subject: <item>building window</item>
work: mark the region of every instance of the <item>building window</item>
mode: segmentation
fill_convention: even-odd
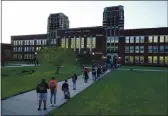
[[[144,53],[144,46],[140,46],[140,53]]]
[[[165,64],[168,64],[168,56],[165,56]]]
[[[17,54],[13,54],[13,58],[16,59],[17,59]]]
[[[130,63],[134,63],[134,56],[130,56]]]
[[[140,40],[139,36],[136,36],[135,41],[135,43],[139,43],[140,41]]]
[[[159,64],[164,64],[164,57],[163,56],[159,56]]]
[[[155,63],[155,65],[158,61],[157,56],[153,56],[153,63]]]
[[[154,43],[158,43],[158,36],[154,36],[154,40],[153,41]]]
[[[158,53],[158,46],[153,46],[153,53]]]
[[[144,61],[144,56],[140,56],[140,63],[142,63],[143,65]]]
[[[139,46],[135,46],[135,53],[139,53]]]
[[[134,53],[134,46],[130,46],[130,51],[129,49],[130,53]]]
[[[125,53],[129,53],[129,46],[125,46]]]
[[[165,51],[164,49],[165,53],[168,53],[168,46],[165,46]]]
[[[134,37],[130,37],[130,43],[134,43]]]
[[[168,43],[168,35],[166,35],[165,38],[165,43]]]
[[[66,38],[66,48],[68,48],[69,42],[69,38]]]
[[[90,48],[91,45],[90,40],[92,38],[88,37],[87,38],[87,48]]]
[[[80,38],[76,38],[76,48],[79,48],[80,44]],[[89,42],[90,42],[90,41],[89,40]]]
[[[40,45],[38,43],[38,40],[36,40],[36,45]]]
[[[23,45],[23,41],[21,39],[20,44],[21,45]]]
[[[75,38],[71,38],[71,48],[75,48]]]
[[[135,63],[139,63],[139,56],[135,56]]]
[[[118,43],[119,41],[118,37],[115,38],[115,43]]]
[[[125,63],[129,63],[129,56],[125,56]]]
[[[149,36],[148,39],[148,43],[153,43],[153,36]]]
[[[39,45],[42,45],[41,40],[39,40]]]
[[[56,39],[54,39],[54,44],[56,44]],[[45,44],[45,41],[44,42]]]
[[[152,53],[152,46],[148,46],[148,53]]]
[[[109,38],[111,39],[111,43],[114,43],[114,37]]]
[[[152,63],[152,56],[148,56],[148,63]]]
[[[129,43],[129,37],[126,37],[125,39],[125,43]]]
[[[164,36],[160,36],[160,43],[164,43]]]
[[[144,36],[140,36],[140,43],[144,43]]]
[[[79,39],[81,39],[81,48],[84,48],[84,38],[83,37]]]
[[[96,48],[96,37],[93,37],[92,40],[92,48]],[[83,39],[83,47],[84,45],[84,37]]]
[[[107,37],[107,43],[110,43],[110,37]]]
[[[164,53],[164,46],[160,46],[160,53]]]
[[[62,38],[61,41],[61,47],[64,48],[65,48],[65,38]]]

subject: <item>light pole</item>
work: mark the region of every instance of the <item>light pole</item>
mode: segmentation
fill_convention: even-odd
[[[35,52],[35,67],[37,64],[37,52]]]

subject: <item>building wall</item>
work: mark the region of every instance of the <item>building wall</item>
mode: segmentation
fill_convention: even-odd
[[[151,29],[134,29],[121,31],[121,36],[119,40],[119,55],[122,59],[122,63],[126,65],[144,65],[159,66],[163,66],[168,65],[168,28],[155,28]],[[134,48],[134,52],[132,52],[132,48]],[[139,50],[140,50],[138,53],[138,47],[140,47]],[[138,42],[139,38],[141,40]]]
[[[7,61],[11,61],[13,59],[12,54],[12,48],[11,44],[7,44],[1,43],[1,62],[2,64]]]

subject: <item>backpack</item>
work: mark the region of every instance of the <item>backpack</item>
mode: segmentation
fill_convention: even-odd
[[[40,85],[39,83],[38,89],[40,93],[46,90],[46,86],[45,83],[41,83]]]
[[[54,92],[56,87],[54,82],[50,82],[50,89],[53,93]]]

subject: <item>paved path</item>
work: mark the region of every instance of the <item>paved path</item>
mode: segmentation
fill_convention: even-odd
[[[37,110],[38,106],[37,95],[35,90],[19,95],[15,96],[5,100],[2,100],[2,115],[45,115],[47,114],[55,108],[56,107],[50,107],[50,101],[49,103],[50,94],[48,94],[47,106],[47,110],[45,111],[43,110],[39,111]],[[91,75],[91,73],[89,73],[89,77],[88,83],[84,83],[84,81],[81,74],[81,76],[78,76],[77,85],[77,90],[73,90],[72,81],[70,78],[68,81],[70,88],[71,97],[73,97],[79,93],[83,90],[90,86],[93,82]],[[63,82],[59,82],[58,85],[57,100],[57,105],[59,106],[66,102],[67,100],[64,99],[64,96],[62,91],[61,88]],[[103,76],[107,74],[110,71],[107,71]]]
[[[138,71],[145,71],[158,72],[168,72],[168,70],[161,70],[149,69],[133,69],[131,70]],[[120,68],[116,70],[121,70],[130,71],[130,69],[124,69]]]

